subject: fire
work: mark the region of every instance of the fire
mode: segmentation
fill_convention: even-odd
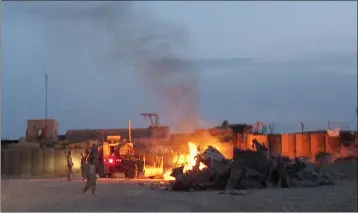
[[[197,145],[191,142],[188,142],[189,153],[187,155],[181,154],[177,155],[173,158],[173,162],[175,165],[176,166],[184,165],[183,173],[184,172],[186,172],[192,170],[196,163],[196,162],[195,158],[198,153],[197,147],[199,147]],[[175,180],[175,178],[171,176],[170,175],[172,171],[170,170],[164,174],[164,180]],[[201,170],[206,167],[203,163],[200,163],[199,169]]]

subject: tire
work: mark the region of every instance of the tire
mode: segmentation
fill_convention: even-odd
[[[136,179],[138,176],[138,171],[137,164],[134,164],[133,167],[128,169],[128,178],[131,179]]]
[[[130,169],[128,172],[128,178],[131,179],[136,179],[137,177],[137,170],[135,169]]]

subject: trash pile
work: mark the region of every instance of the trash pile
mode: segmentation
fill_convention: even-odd
[[[206,168],[199,170],[195,169],[183,172],[184,165],[173,169],[171,175],[176,179],[170,185],[169,189],[177,191],[200,190],[230,190],[253,189],[259,189],[269,187],[280,187],[284,188],[295,187],[315,187],[323,185],[334,185],[330,177],[319,170],[318,166],[304,159],[298,158],[292,159],[282,156],[270,156],[267,148],[254,140],[254,150],[241,150],[235,147],[233,160],[227,160],[216,148],[209,146],[201,156],[202,163],[206,165]]]

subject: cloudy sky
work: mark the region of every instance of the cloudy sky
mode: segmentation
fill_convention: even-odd
[[[328,119],[335,127],[356,128],[357,84],[357,2],[2,2],[2,138],[15,139],[25,134],[26,119],[45,118],[45,73],[48,73],[48,116],[58,120],[61,134],[68,129],[105,128],[124,128],[128,119],[132,120],[133,126],[143,127],[148,123],[139,116],[141,112],[160,112],[162,125],[170,125],[180,132],[183,126],[217,124],[226,119],[231,123],[251,123],[257,120],[275,124],[277,132],[298,131],[302,120],[308,130],[327,128]]]

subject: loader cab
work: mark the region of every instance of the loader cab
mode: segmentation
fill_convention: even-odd
[[[114,155],[115,153],[115,147],[114,146],[110,146],[109,149],[109,153],[110,155]]]

